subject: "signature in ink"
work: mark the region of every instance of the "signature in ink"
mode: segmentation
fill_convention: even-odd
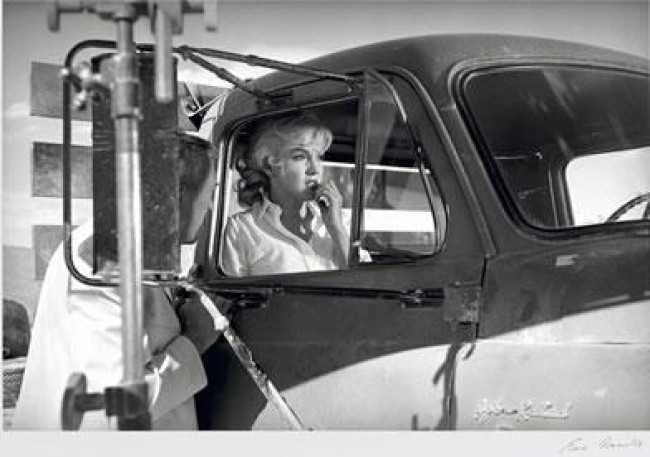
[[[479,404],[474,414],[474,420],[483,423],[493,418],[513,417],[518,423],[527,422],[533,419],[549,419],[564,420],[569,418],[569,413],[572,407],[570,402],[566,403],[563,408],[559,408],[549,401],[536,405],[532,400],[520,400],[516,406],[505,406],[501,400],[491,401],[484,398]]]
[[[598,444],[598,448],[602,450],[627,449],[634,448],[639,449],[643,448],[643,441],[638,438],[624,439],[616,438],[609,436],[608,437],[601,439]]]
[[[559,449],[559,453],[587,451],[591,449],[596,449],[600,452],[604,452],[606,456],[608,451],[613,451],[625,449],[632,449],[641,450],[644,446],[643,440],[635,437],[633,438],[620,438],[609,436],[589,444],[581,437],[573,438]],[[592,445],[597,442],[597,446]]]

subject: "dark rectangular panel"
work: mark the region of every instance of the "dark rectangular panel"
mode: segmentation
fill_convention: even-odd
[[[142,204],[143,276],[150,277],[155,274],[169,274],[178,273],[180,266],[180,241],[178,199],[179,187],[178,152],[178,137],[170,133],[178,130],[178,107],[175,102],[161,103],[154,99],[153,54],[139,54],[138,66],[142,83],[140,89],[140,103],[142,115],[139,125],[140,172]],[[93,190],[96,200],[102,204],[93,204],[95,240],[94,246],[95,270],[102,275],[112,275],[117,273],[117,227],[115,126],[111,116],[111,103],[93,102]],[[108,59],[95,59],[92,64],[109,80],[115,68],[114,62]]]
[[[32,197],[62,197],[63,175],[63,149],[61,144],[34,142],[32,153]],[[71,189],[73,198],[92,198],[92,148],[84,146],[72,146],[70,155],[71,171]]]
[[[30,114],[34,116],[38,116],[58,118],[62,118],[63,92],[63,81],[59,76],[62,66],[53,64],[38,62],[32,62],[31,68],[30,107]],[[82,112],[71,108],[71,118],[77,120],[90,120],[90,109],[88,108]]]

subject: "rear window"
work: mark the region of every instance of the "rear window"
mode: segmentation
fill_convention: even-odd
[[[650,190],[650,81],[648,75],[602,68],[558,66],[528,66],[477,71],[465,78],[461,93],[479,145],[509,208],[527,223],[540,228],[551,229],[643,219],[648,217],[648,194]]]

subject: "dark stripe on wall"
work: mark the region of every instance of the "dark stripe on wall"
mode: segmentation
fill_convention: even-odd
[[[60,65],[38,62],[32,62],[31,68],[30,89],[30,114],[33,116],[40,116],[54,118],[62,118],[63,83],[59,75],[62,67]],[[91,120],[89,108],[83,111],[71,109],[71,118],[75,120]]]
[[[40,62],[31,62],[30,93],[30,115],[54,118],[62,118],[63,83],[59,75],[62,66],[58,65]],[[210,100],[227,90],[226,88],[199,84],[179,82],[177,87],[179,103],[179,129],[187,131],[198,130],[188,116]],[[91,120],[90,106],[82,112],[71,108],[71,119],[76,120]]]
[[[62,197],[62,168],[63,164],[62,151],[62,145],[52,143],[34,142],[32,153],[32,197]],[[72,172],[71,185],[73,198],[92,198],[92,148],[84,146],[71,146],[71,168]]]

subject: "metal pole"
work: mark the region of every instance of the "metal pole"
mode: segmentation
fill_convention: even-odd
[[[156,39],[155,56],[155,93],[156,99],[160,102],[171,102],[174,98],[174,82],[172,46],[172,26],[171,21],[162,8],[158,7],[155,12],[155,35]]]
[[[123,319],[122,333],[123,373],[122,384],[127,394],[127,402],[126,413],[119,424],[119,429],[150,429],[150,422],[148,410],[147,386],[144,380],[142,276],[142,226],[139,133],[139,77],[133,37],[133,22],[137,17],[137,13],[132,5],[125,5],[114,17],[117,27],[117,53],[115,57],[115,84],[113,92],[113,116],[115,125],[117,189],[117,208],[118,248]]]

